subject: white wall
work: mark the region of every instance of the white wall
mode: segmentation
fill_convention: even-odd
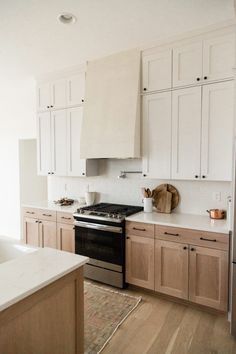
[[[0,235],[10,236],[19,238],[20,234],[20,204],[19,171],[19,139],[35,137],[35,81],[31,78],[23,78],[11,80],[0,80],[0,161],[1,165],[0,184]]]
[[[100,163],[100,176],[87,178],[75,178],[57,177],[53,176],[48,179],[48,191],[50,200],[55,200],[65,196],[77,199],[85,194],[88,184],[91,191],[97,191],[97,201],[103,201],[127,204],[142,205],[141,187],[148,187],[152,189],[162,183],[169,183],[167,181],[155,180],[147,180],[137,175],[127,175],[127,179],[118,179],[117,177],[121,170],[141,170],[141,161],[138,159],[134,160],[102,160]],[[227,182],[188,181],[168,181],[177,188],[180,194],[181,200],[177,212],[206,215],[206,209],[213,208],[227,208],[227,198],[231,193],[231,183]],[[213,199],[214,192],[221,192],[221,201],[218,202]]]

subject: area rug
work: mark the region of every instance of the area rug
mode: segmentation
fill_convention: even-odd
[[[138,305],[141,301],[141,297],[135,297],[116,291],[111,290],[101,286],[87,282],[84,283],[85,301],[85,354],[96,354],[101,352],[119,327],[129,315]]]

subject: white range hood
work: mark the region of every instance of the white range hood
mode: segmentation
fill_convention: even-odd
[[[81,158],[135,158],[140,157],[140,100],[139,96],[140,76],[140,52],[137,50],[132,50],[107,57],[94,61],[88,63],[86,78],[86,83],[84,113],[81,134]]]

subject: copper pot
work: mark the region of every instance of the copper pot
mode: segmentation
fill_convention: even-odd
[[[225,217],[225,211],[220,209],[212,209],[208,210],[205,210],[208,212],[211,219],[224,219]]]

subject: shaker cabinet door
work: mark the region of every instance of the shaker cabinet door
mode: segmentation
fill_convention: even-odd
[[[59,110],[51,112],[51,116],[52,124],[51,122],[52,132],[51,136],[52,142],[52,167],[54,175],[65,176],[67,173],[67,155],[66,151],[67,141],[67,110]]]
[[[36,97],[37,95],[37,111],[42,112],[42,111],[46,111],[50,109],[51,101],[51,86],[49,82],[45,82],[47,83],[42,83],[38,85],[37,90]]]
[[[193,302],[220,310],[225,311],[227,310],[228,278],[228,252],[219,250],[202,247],[190,246],[189,255],[190,253],[189,276],[189,300]]]
[[[187,179],[192,180],[200,178],[200,165],[201,131],[201,86],[197,87],[189,88],[177,90],[172,93],[172,179]]]
[[[163,293],[180,298],[184,299],[188,299],[188,245],[179,243],[159,240],[155,240],[155,290],[159,292]]]
[[[235,33],[230,33],[207,39],[203,41],[203,80],[205,81],[225,79],[233,76],[233,70],[235,58]]]
[[[37,154],[38,170],[38,174],[41,175],[47,175],[51,173],[51,123],[50,112],[42,112],[44,113],[39,113],[37,119]]]
[[[39,225],[40,235],[42,246],[43,247],[57,248],[56,228],[56,222],[52,221],[41,220],[43,221],[39,221]]]
[[[234,84],[231,80],[227,82],[217,83],[204,86],[203,88],[202,103],[202,135],[201,158],[201,178],[208,180],[228,181],[232,180],[232,162],[233,158],[232,154],[234,121]]]
[[[202,78],[202,41],[198,41],[200,42],[196,42],[188,44],[184,44],[180,46],[173,49],[173,87],[183,86],[188,85],[192,85],[200,82]]]
[[[143,65],[142,70],[142,83],[143,87],[142,88],[143,93],[171,88],[172,84],[172,49],[167,49],[169,50],[159,51],[153,54],[144,54],[142,60]]]
[[[32,218],[24,217],[23,222],[23,232],[24,242],[32,246],[40,247],[41,245],[39,231],[39,226],[38,219]]]
[[[143,287],[149,289],[154,290],[154,239],[136,236],[128,236],[126,239],[126,281],[131,284]]]
[[[166,92],[164,93],[160,93],[149,95],[143,97],[143,165],[143,174],[150,178],[171,179],[171,92]]]
[[[62,79],[54,81],[51,84],[51,103],[50,107],[53,109],[61,109],[66,107],[66,81],[65,79]]]
[[[75,253],[75,237],[74,226],[70,224],[57,223],[57,248],[61,250],[73,253]]]
[[[82,105],[84,101],[85,91],[85,72],[80,72],[82,73],[76,73],[78,74],[72,76],[67,79],[67,106],[73,106]]]
[[[75,107],[77,108],[72,108],[68,110],[67,117],[67,143],[68,165],[68,176],[86,176],[86,159],[80,159],[80,142],[81,130],[83,114],[83,107]]]

